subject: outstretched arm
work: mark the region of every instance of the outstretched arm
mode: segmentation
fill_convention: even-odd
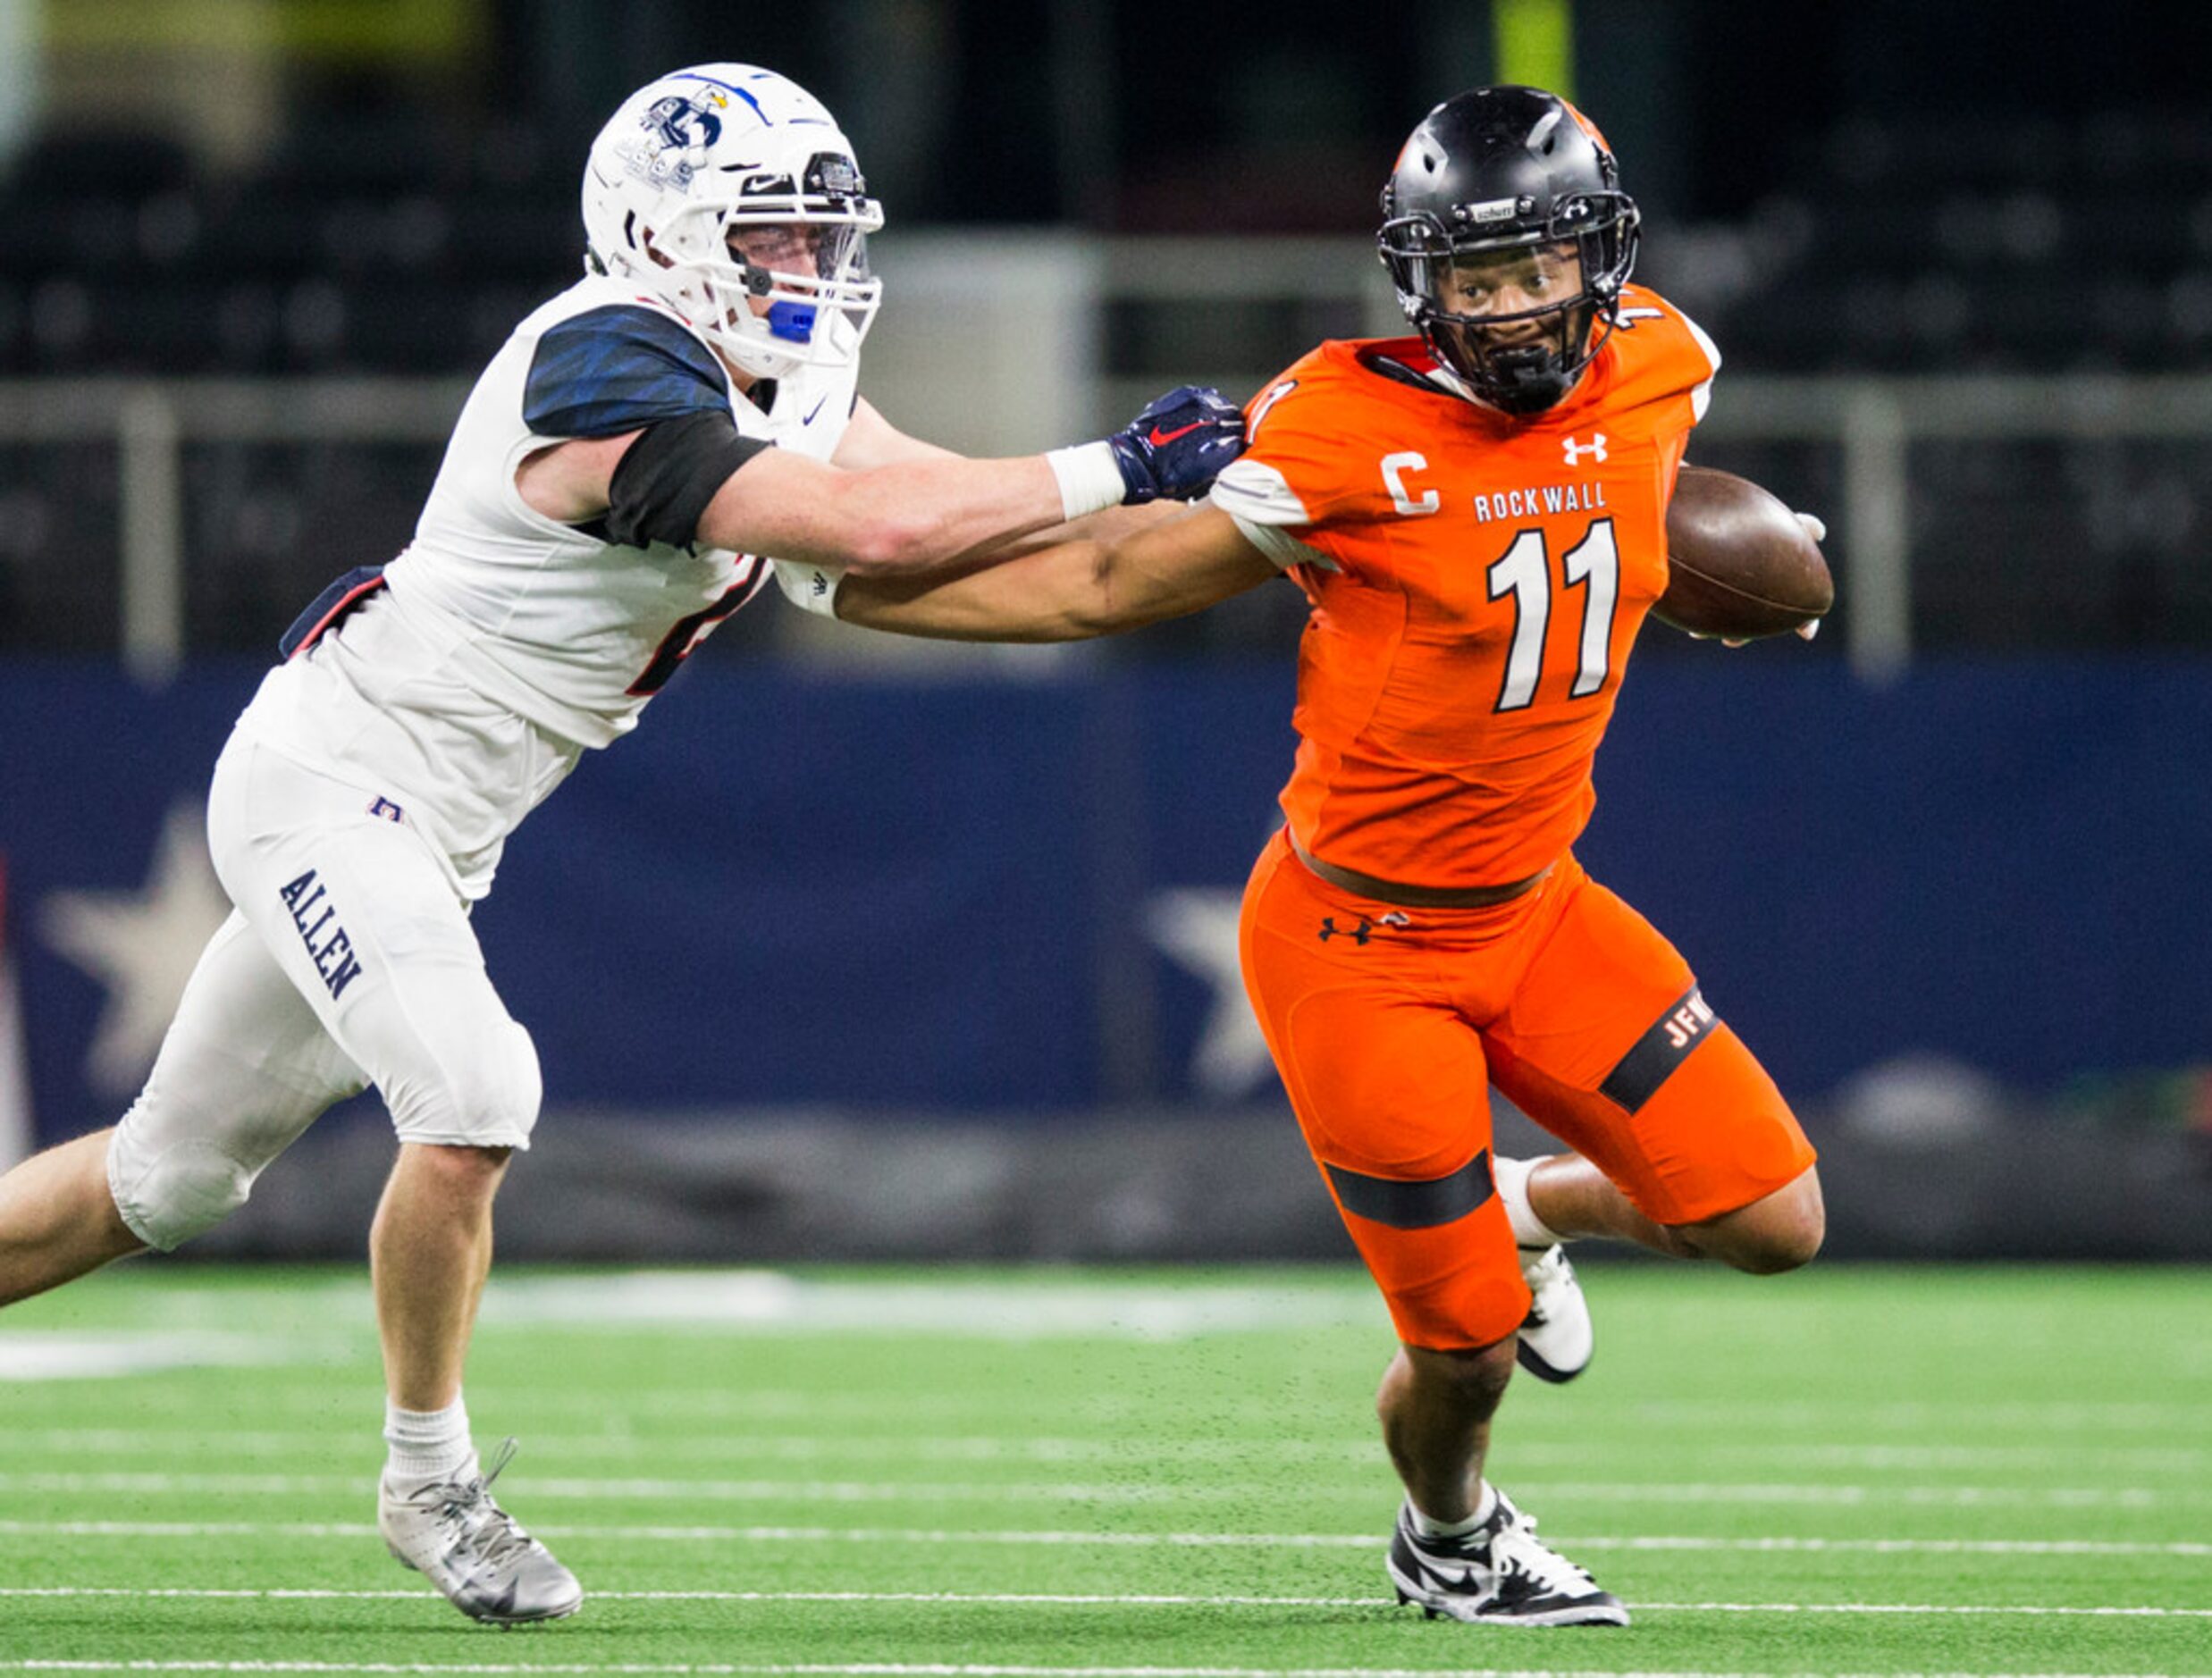
[[[516,484],[526,504],[558,522],[576,524],[603,516],[618,540],[704,545],[841,568],[858,575],[906,573],[980,557],[986,550],[1107,508],[1199,494],[1241,446],[1242,414],[1215,393],[1183,387],[1148,406],[1131,424],[1098,442],[1016,459],[973,460],[921,448],[896,449],[879,437],[876,460],[852,471],[739,436],[726,415],[704,411],[620,435],[552,442],[521,463]]]
[[[716,547],[845,567],[855,575],[895,574],[955,561],[1002,540],[1062,523],[1067,516],[1060,483],[1043,456],[980,461],[955,457],[900,462],[850,472],[778,448],[763,451],[728,478],[710,501],[697,525],[699,541]]]
[[[951,561],[999,540],[1061,524],[1067,516],[1067,495],[1045,456],[977,461],[945,454],[914,455],[851,471],[781,449],[765,448],[746,456],[680,463],[672,470],[710,472],[719,482],[698,489],[690,523],[645,528],[646,535],[745,552],[767,553],[849,569],[856,575],[896,571]],[[605,516],[618,495],[617,472],[646,434],[634,432],[605,439],[575,440],[550,446],[527,458],[517,474],[517,487],[527,505],[559,522],[574,524]]]
[[[1281,575],[1275,565],[1249,542],[1225,512],[1203,504],[1119,537],[1073,540],[962,573],[904,577],[849,575],[836,585],[835,616],[868,627],[926,637],[994,642],[1054,642],[1092,638],[1195,612]]]
[[[865,398],[860,398],[831,462],[847,471],[862,471],[903,462],[955,460],[962,457],[954,451],[901,432]],[[1140,504],[1117,506],[986,545],[992,558],[1004,558],[1077,538],[1113,539],[1188,510],[1184,503],[1173,500],[1155,500]]]

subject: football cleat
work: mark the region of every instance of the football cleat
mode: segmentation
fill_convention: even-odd
[[[577,1609],[584,1595],[576,1578],[494,1501],[488,1489],[515,1453],[515,1439],[504,1442],[489,1473],[479,1472],[475,1457],[456,1478],[403,1488],[381,1480],[378,1526],[394,1558],[425,1575],[458,1608],[476,1620],[504,1626],[565,1617]]]
[[[1522,1273],[1533,1294],[1532,1304],[1518,1331],[1518,1360],[1521,1367],[1543,1380],[1558,1384],[1571,1380],[1588,1366],[1594,1352],[1594,1330],[1585,1296],[1560,1245],[1541,1249],[1521,1248]]]
[[[1385,1563],[1400,1602],[1418,1605],[1428,1618],[1446,1617],[1468,1623],[1534,1626],[1629,1623],[1628,1611],[1616,1597],[1598,1587],[1586,1573],[1536,1538],[1535,1520],[1524,1514],[1501,1492],[1492,1518],[1474,1532],[1458,1539],[1428,1538],[1417,1532],[1409,1503],[1401,1508]]]

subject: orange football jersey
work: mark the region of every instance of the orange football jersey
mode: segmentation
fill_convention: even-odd
[[[1582,830],[1595,802],[1590,774],[1638,627],[1667,583],[1664,507],[1720,359],[1709,338],[1653,292],[1628,287],[1617,328],[1565,402],[1539,415],[1516,419],[1438,388],[1438,365],[1418,339],[1325,342],[1264,389],[1248,407],[1249,450],[1218,481],[1212,498],[1299,580],[1313,604],[1301,650],[1296,719],[1302,743],[1282,801],[1293,838],[1312,856],[1384,879],[1440,889],[1495,885],[1533,877],[1559,857]]]

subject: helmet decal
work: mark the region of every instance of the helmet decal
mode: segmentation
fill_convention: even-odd
[[[674,95],[655,101],[640,118],[641,125],[657,133],[664,147],[711,147],[719,137],[722,124],[713,110],[728,107],[727,96],[716,90],[696,100]],[[686,130],[695,122],[702,130],[695,143]]]
[[[717,90],[697,97],[672,94],[654,101],[638,116],[643,136],[614,148],[630,173],[654,186],[681,193],[688,191],[698,168],[696,159],[719,140],[723,126],[715,110],[728,107],[728,97]]]
[[[809,162],[804,188],[810,192],[838,197],[849,197],[862,194],[865,185],[850,158],[834,154],[819,154]]]
[[[1611,155],[1612,149],[1597,126],[1577,106],[1570,102],[1562,100],[1561,105],[1581,130],[1600,150]]]

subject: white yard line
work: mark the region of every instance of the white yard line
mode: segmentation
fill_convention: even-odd
[[[514,1491],[528,1499],[589,1502],[652,1501],[859,1505],[935,1504],[1140,1504],[1249,1498],[1249,1490],[1237,1487],[1172,1487],[1134,1480],[1123,1484],[1019,1481],[913,1481],[793,1479],[700,1480],[669,1477],[581,1478],[572,1477],[514,1477]],[[366,1482],[363,1475],[212,1472],[0,1472],[0,1492],[156,1496],[311,1497],[357,1495]]]
[[[2184,1433],[2202,1422],[2201,1405],[2185,1401],[2014,1400],[1987,1405],[1976,1399],[1901,1401],[1868,1405],[1846,1398],[1796,1397],[1748,1407],[1734,1400],[1643,1400],[1627,1406],[1627,1414],[1640,1422],[1698,1429],[1720,1426],[1747,1436],[1813,1430],[1830,1435],[1882,1430],[1956,1434],[1979,1439],[2014,1429],[2040,1433],[2056,1430],[2090,1433],[2145,1430]]]
[[[485,1292],[478,1330],[488,1338],[542,1328],[626,1335],[774,1335],[812,1338],[843,1332],[937,1334],[1021,1341],[1070,1338],[1174,1341],[1201,1336],[1325,1329],[1375,1330],[1386,1325],[1381,1305],[1363,1279],[1312,1279],[1257,1282],[1094,1277],[1074,1271],[1008,1283],[980,1275],[838,1280],[748,1268],[714,1271],[615,1271],[597,1274],[495,1275]],[[282,1289],[280,1313],[286,1322],[318,1324],[333,1319],[369,1323],[371,1299],[367,1285],[350,1281],[319,1290]],[[222,1321],[251,1315],[264,1301],[245,1297],[188,1294],[149,1302],[155,1311],[191,1312]],[[102,1332],[144,1333],[167,1325],[158,1320],[143,1330],[123,1328]]]
[[[1384,1318],[1370,1290],[1348,1279],[1263,1284],[1183,1280],[1163,1284],[1126,1278],[1088,1278],[1077,1273],[1025,1279],[1015,1285],[973,1276],[860,1282],[757,1271],[632,1271],[601,1274],[494,1277],[485,1293],[481,1321],[488,1334],[544,1324],[568,1332],[584,1326],[605,1333],[760,1333],[814,1336],[844,1332],[915,1332],[1023,1341],[1069,1338],[1176,1341],[1198,1336],[1378,1327]]]
[[[1379,1549],[1387,1545],[1387,1534],[1086,1532],[1048,1530],[965,1530],[770,1525],[545,1524],[534,1522],[531,1528],[542,1537],[613,1541],[882,1544],[915,1547],[975,1545],[1028,1547]],[[1563,1535],[1556,1540],[1564,1550],[1937,1554],[2036,1557],[2060,1556],[2212,1557],[2212,1542],[2065,1540],[1886,1539],[1785,1536],[1613,1535]],[[161,1522],[0,1520],[0,1538],[88,1537],[121,1539],[256,1538],[358,1540],[376,1535],[371,1523]]]
[[[889,1604],[906,1606],[1170,1607],[1391,1607],[1392,1598],[1225,1594],[1100,1593],[878,1592],[848,1590],[691,1590],[593,1591],[597,1601]],[[1636,1600],[1630,1605],[1634,1612],[1816,1615],[1945,1615],[2212,1619],[2212,1608],[2143,1605],[2016,1605],[1984,1604],[1650,1602]],[[0,1587],[0,1598],[329,1599],[342,1600],[435,1599],[435,1593],[421,1590],[260,1589],[83,1587]]]
[[[372,1674],[583,1675],[586,1678],[1816,1678],[1812,1674],[1720,1670],[1611,1672],[1608,1669],[1292,1667],[1041,1665],[1005,1664],[865,1663],[403,1663],[198,1659],[171,1660],[0,1659],[0,1671]],[[1827,1678],[2212,1678],[2212,1674],[1918,1673],[1845,1674]]]
[[[720,1390],[669,1389],[627,1393],[611,1405],[604,1394],[484,1382],[483,1401],[471,1388],[471,1411],[484,1414],[494,1403],[542,1415],[667,1416],[689,1425],[733,1418],[786,1419],[810,1425],[871,1420],[888,1427],[913,1425],[916,1419],[989,1421],[1010,1417],[1035,1417],[1040,1432],[1074,1419],[1106,1425],[1127,1421],[1140,1439],[1154,1406],[1141,1396],[1095,1391],[1072,1405],[1011,1390],[811,1392],[795,1389]],[[2043,1436],[2057,1429],[2088,1435],[2149,1431],[2188,1437],[2202,1420],[2201,1405],[2184,1401],[2008,1401],[1996,1404],[1905,1401],[1870,1405],[1846,1399],[1794,1398],[1747,1407],[1739,1401],[1644,1400],[1627,1405],[1624,1414],[1638,1424],[1727,1429],[1731,1437],[1787,1439],[1807,1430],[1832,1438],[1905,1431],[1922,1440],[1931,1433],[1981,1442],[2015,1429]],[[351,1397],[316,1385],[282,1386],[257,1401],[290,1414],[323,1414],[352,1424],[359,1407]],[[1223,1397],[1206,1405],[1208,1418],[1274,1430],[1284,1422],[1279,1403]],[[1346,1415],[1366,1400],[1347,1397]]]
[[[1126,1483],[955,1482],[785,1480],[596,1479],[530,1476],[517,1484],[516,1492],[532,1498],[590,1501],[642,1500],[867,1504],[930,1502],[980,1504],[1041,1502],[1131,1504],[1247,1500],[1249,1488],[1229,1483],[1195,1487],[1132,1480]],[[2139,1487],[1886,1486],[1713,1482],[1577,1482],[1516,1479],[1513,1491],[1526,1503],[1571,1502],[1976,1507],[2124,1508],[2195,1507],[2212,1500],[2212,1491],[2198,1486]],[[359,1476],[176,1472],[0,1472],[0,1492],[257,1496],[350,1495],[359,1491]]]
[[[844,1459],[922,1462],[1077,1463],[1170,1460],[1235,1464],[1250,1458],[1251,1441],[1131,1439],[995,1434],[917,1437],[888,1430],[877,1436],[842,1433],[714,1436],[687,1439],[581,1433],[530,1435],[533,1455],[542,1458],[667,1456],[699,1460],[805,1462]],[[1921,1472],[1936,1470],[2091,1466],[2153,1474],[2177,1474],[2212,1469],[2212,1448],[2098,1446],[2092,1443],[2027,1446],[1818,1444],[1799,1443],[1670,1445],[1670,1459]],[[327,1460],[379,1447],[374,1432],[357,1427],[337,1432],[103,1428],[28,1430],[0,1436],[0,1456],[176,1456],[188,1453],[234,1459],[301,1457]],[[1371,1467],[1381,1461],[1379,1444],[1366,1439],[1271,1440],[1266,1446],[1269,1460]],[[1622,1439],[1605,1448],[1586,1443],[1508,1441],[1500,1459],[1517,1465],[1584,1465],[1603,1448],[1639,1458],[1649,1452],[1649,1441]]]
[[[0,1380],[10,1383],[118,1379],[185,1368],[273,1365],[329,1357],[331,1347],[305,1340],[265,1334],[206,1330],[51,1331],[10,1330],[0,1333]]]

